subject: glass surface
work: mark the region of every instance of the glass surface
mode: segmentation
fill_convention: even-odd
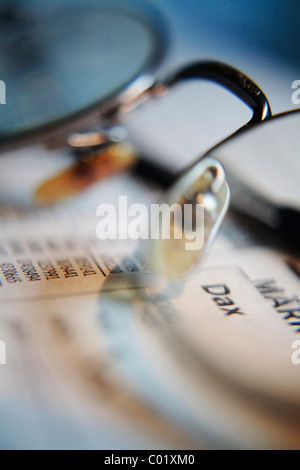
[[[258,246],[260,230],[258,224],[256,245],[247,246],[247,233],[242,231],[244,241],[227,249],[212,251],[203,265],[204,269],[196,272],[194,277],[190,276],[182,294],[185,304],[176,299],[177,307],[182,305],[182,322],[175,326],[174,331],[183,341],[186,348],[197,355],[199,361],[207,360],[215,371],[219,370],[227,380],[231,379],[233,384],[243,387],[244,393],[259,393],[268,403],[272,398],[299,408],[299,372],[291,361],[291,345],[299,334],[299,318],[298,295],[286,294],[284,288],[299,291],[298,280],[283,261],[285,255]],[[213,158],[221,161],[227,173],[232,201],[246,213],[250,211],[262,220],[275,215],[278,219],[282,213],[288,214],[282,221],[283,236],[288,237],[288,231],[293,231],[299,247],[300,182],[300,142],[299,138],[300,112],[296,111],[277,116],[224,142],[208,152],[198,164]],[[205,308],[195,309],[196,290],[217,304],[216,315],[208,314]],[[240,307],[245,309],[234,317],[225,314],[225,303],[232,305],[231,293]],[[177,248],[172,255],[172,259],[188,261]],[[234,195],[230,179],[239,184],[241,190]],[[228,279],[224,282],[225,273],[222,268],[229,270]],[[243,192],[249,193],[252,197],[244,198]],[[203,281],[202,288],[199,279],[202,275]],[[233,281],[236,269],[237,280]],[[207,217],[204,225],[211,220]],[[297,267],[297,257],[293,264]],[[265,201],[267,210],[261,201]],[[277,281],[281,287],[275,287]],[[259,305],[262,298],[265,303]],[[210,274],[208,267],[213,267]]]
[[[6,138],[48,124],[79,112],[108,99],[126,87],[141,73],[153,65],[159,54],[159,34],[151,18],[146,21],[140,14],[136,15],[125,10],[109,9],[100,5],[91,9],[87,8],[57,9],[50,13],[47,9],[37,12],[25,8],[30,2],[13,2],[0,6],[0,79],[5,83],[6,104],[0,106],[0,138]]]
[[[240,186],[248,189],[261,200],[266,201],[277,207],[288,208],[300,212],[300,141],[299,137],[300,119],[300,112],[296,111],[279,116],[265,122],[233,139],[228,141],[209,152],[210,156],[217,159],[223,164],[228,175],[238,181]],[[245,201],[241,200],[241,205]]]

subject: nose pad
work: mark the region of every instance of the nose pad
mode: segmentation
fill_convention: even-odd
[[[184,174],[165,195],[159,206],[160,210],[159,218],[151,219],[151,238],[148,243],[146,256],[150,269],[158,274],[168,278],[180,278],[197,265],[206,250],[213,240],[219,228],[226,213],[229,203],[229,189],[226,182],[224,169],[218,161],[210,157],[205,157]],[[152,223],[158,224],[154,230]]]

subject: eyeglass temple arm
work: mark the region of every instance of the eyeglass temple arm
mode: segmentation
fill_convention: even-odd
[[[249,127],[256,123],[271,117],[272,113],[268,100],[260,88],[247,76],[239,70],[227,64],[215,61],[201,61],[187,66],[181,69],[164,82],[165,87],[169,87],[182,81],[193,79],[206,79],[217,83],[223,86],[239,98],[252,110],[253,114],[250,120],[244,127]]]
[[[200,61],[182,68],[166,80],[159,82],[153,86],[152,90],[155,91],[156,87],[160,88],[161,84],[166,89],[184,80],[197,79],[206,79],[217,83],[223,86],[243,101],[253,112],[251,119],[240,129],[233,134],[243,130],[272,116],[270,104],[261,89],[248,77],[240,71],[229,65],[215,61]],[[140,158],[137,167],[138,173],[148,178],[153,179],[164,187],[168,187],[176,181],[177,174],[146,158]]]
[[[272,116],[270,105],[266,97],[260,88],[248,77],[239,70],[227,64],[215,61],[200,61],[182,68],[166,80],[153,83],[139,94],[129,101],[129,108],[126,100],[121,107],[117,106],[107,115],[109,116],[108,122],[110,122],[111,116],[115,117],[116,112],[120,111],[125,112],[141,104],[153,95],[160,94],[160,89],[165,90],[181,81],[193,79],[206,79],[220,84],[242,100],[253,112],[252,118],[241,128],[244,129]],[[97,133],[76,133],[69,137],[68,142],[71,146],[79,152],[84,152],[88,149],[94,148],[100,144],[95,145],[95,135],[98,140],[100,136],[105,145],[112,143],[110,132]]]

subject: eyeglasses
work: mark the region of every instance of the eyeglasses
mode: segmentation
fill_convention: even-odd
[[[44,183],[36,190],[36,199],[43,202],[52,202],[64,196],[69,196],[97,180],[133,166],[137,159],[135,151],[126,139],[126,132],[120,126],[122,116],[151,98],[163,96],[175,85],[186,80],[200,79],[210,80],[228,89],[252,110],[252,118],[230,138],[207,153],[178,179],[167,193],[163,201],[169,204],[202,204],[205,212],[204,242],[201,249],[188,252],[185,248],[186,239],[158,240],[150,243],[151,260],[155,260],[153,268],[164,275],[182,275],[193,266],[212,241],[223,219],[229,204],[229,191],[224,170],[221,162],[227,166],[225,155],[232,155],[231,148],[250,146],[245,142],[253,136],[253,143],[258,133],[283,122],[299,120],[299,113],[284,119],[269,120],[271,111],[267,98],[257,85],[243,73],[227,64],[211,61],[203,61],[186,65],[165,79],[158,79],[155,71],[161,62],[167,47],[165,28],[155,11],[130,10],[126,8],[100,7],[92,10],[86,7],[68,12],[67,20],[63,9],[45,13],[30,11],[30,2],[24,2],[17,15],[13,2],[8,16],[0,13],[0,20],[7,33],[6,40],[1,46],[0,63],[0,77],[7,86],[6,104],[0,107],[0,144],[3,151],[16,146],[39,142],[54,148],[67,146],[76,156],[77,160],[72,167]],[[242,167],[240,152],[229,173],[234,181],[234,166]],[[255,128],[259,122],[267,120],[269,124]],[[170,218],[171,232],[175,231],[174,220]],[[287,213],[281,211],[283,225]],[[255,149],[255,156],[260,155],[260,149]],[[244,131],[254,126],[254,132]],[[261,191],[250,191],[260,195]]]
[[[0,101],[7,103],[0,106],[0,144],[3,152],[15,147],[40,143],[50,148],[62,148],[75,157],[71,166],[40,185],[35,192],[35,199],[46,204],[76,193],[95,181],[138,165],[141,161],[121,125],[123,116],[152,98],[162,98],[172,88],[186,80],[202,79],[214,81],[237,95],[253,112],[252,119],[233,135],[205,153],[179,176],[166,175],[171,185],[161,202],[169,206],[190,207],[192,216],[191,233],[179,238],[149,240],[145,249],[152,271],[163,275],[165,282],[147,274],[145,284],[139,271],[131,273],[137,282],[128,276],[106,275],[97,306],[99,318],[115,358],[120,357],[122,368],[114,367],[123,386],[135,391],[134,378],[137,377],[138,392],[145,388],[148,402],[165,416],[172,415],[172,422],[186,425],[186,416],[191,417],[193,435],[202,444],[203,435],[225,444],[239,442],[243,446],[279,446],[278,429],[283,442],[299,437],[299,376],[281,361],[281,352],[290,350],[289,337],[272,323],[271,311],[265,312],[265,298],[260,305],[242,273],[229,269],[224,280],[218,270],[200,271],[186,283],[168,283],[167,279],[182,277],[198,263],[219,229],[229,204],[261,220],[298,243],[300,202],[299,187],[299,140],[300,110],[273,117],[266,97],[253,81],[229,65],[209,61],[186,65],[169,77],[160,79],[157,71],[167,48],[165,26],[155,12],[106,7],[91,9],[72,6],[73,11],[49,8],[48,12],[33,10],[27,0],[16,3],[11,0],[6,11],[0,6],[0,24],[4,39],[0,46]],[[218,306],[245,306],[249,307],[242,323],[239,316],[227,316],[228,309],[218,311]],[[192,233],[203,229],[203,244],[198,250],[186,250]],[[160,220],[160,230],[175,234],[177,220],[172,217]],[[80,317],[89,322],[90,316],[85,300],[78,306]],[[197,205],[204,207],[204,224],[197,225]],[[219,282],[233,284],[234,296],[227,297],[226,285]],[[92,326],[98,346],[101,342],[97,329],[97,322],[93,320]],[[153,325],[154,343],[145,325]],[[286,426],[285,409],[291,417],[291,427]],[[76,323],[76,318],[66,308],[66,316]],[[142,161],[146,169],[156,170],[146,161]],[[39,317],[42,306],[38,305],[35,319]],[[210,304],[214,304],[216,315],[211,314]],[[123,370],[129,375],[128,383],[124,379]],[[63,319],[60,310],[54,320]],[[164,374],[171,363],[170,374]],[[82,345],[76,342],[76,352]],[[285,305],[287,299],[278,299]]]

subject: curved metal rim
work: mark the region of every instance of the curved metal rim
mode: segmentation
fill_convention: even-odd
[[[239,137],[246,132],[247,133],[251,132],[254,129],[258,126],[261,127],[261,126],[270,124],[275,120],[282,118],[289,117],[295,114],[300,114],[300,108],[283,112],[273,115],[267,119],[263,120],[264,121],[257,122],[251,125],[251,127],[246,127],[244,126],[240,129],[224,139],[223,140],[212,147],[202,155],[201,155],[200,159],[210,155],[211,153],[212,152],[224,144],[234,139]]]

